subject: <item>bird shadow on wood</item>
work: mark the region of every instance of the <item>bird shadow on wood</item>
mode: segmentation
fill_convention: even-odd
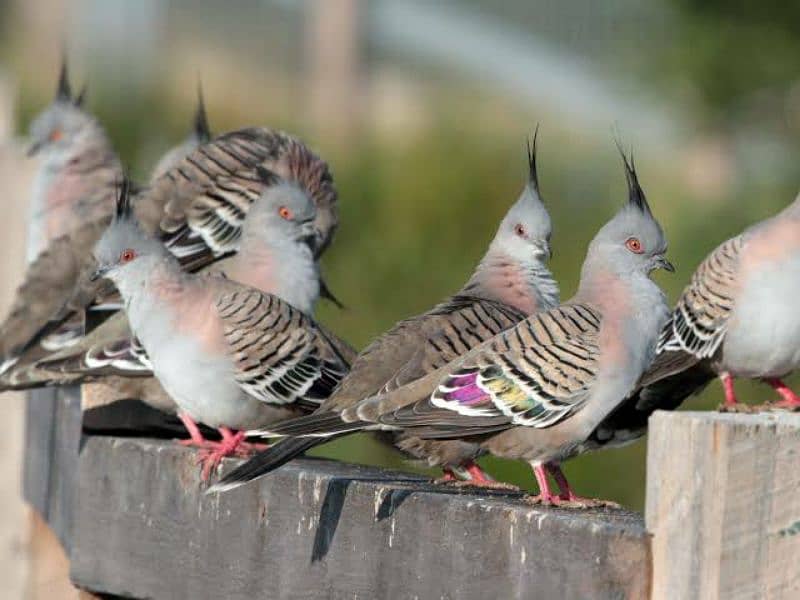
[[[415,492],[415,490],[409,489],[392,489],[383,499],[377,511],[376,520],[380,522],[392,516],[402,503]]]
[[[333,478],[329,481],[320,511],[319,522],[313,544],[311,560],[312,564],[321,560],[327,555],[340,520],[348,488],[353,480]]]
[[[381,501],[375,516],[376,523],[382,521],[392,516],[405,501],[415,493],[427,493],[457,495],[468,495],[482,497],[518,498],[522,496],[522,492],[499,490],[488,490],[471,487],[456,488],[418,480],[392,480],[384,478],[367,477],[345,478],[334,477],[328,482],[319,515],[318,525],[313,544],[311,560],[312,564],[325,558],[330,550],[340,519],[350,484],[354,482],[369,482],[393,486]]]

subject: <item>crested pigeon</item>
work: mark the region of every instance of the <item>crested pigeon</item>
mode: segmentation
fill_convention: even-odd
[[[31,129],[32,144],[29,154],[41,153],[44,157],[32,203],[34,210],[29,249],[36,250],[46,243],[43,250],[34,256],[6,320],[0,327],[0,376],[16,364],[22,351],[73,290],[81,272],[85,270],[91,260],[91,250],[107,226],[114,204],[116,186],[122,177],[121,166],[99,124],[81,108],[85,97],[83,92],[76,98],[72,98],[66,64],[62,63],[55,102],[35,119]],[[48,235],[52,227],[36,229],[43,221],[35,216],[39,206],[45,205],[49,186],[61,186],[64,180],[59,171],[72,169],[81,162],[91,166],[92,148],[106,148],[108,155],[107,164],[100,162],[85,172],[85,179],[68,178],[75,185],[58,193],[70,191],[71,198],[64,197],[55,204],[59,215],[52,218],[65,224],[60,214],[72,205],[80,206],[87,203],[93,206],[92,215],[81,212],[81,219],[74,228],[48,241]],[[209,140],[210,133],[201,94],[191,133],[181,144],[170,149],[159,161],[153,171],[153,181],[164,170],[187,155],[199,144]],[[70,339],[84,329],[82,321],[76,318],[44,343],[47,350],[57,347],[62,339]],[[21,362],[31,364],[40,356],[35,352],[32,358]],[[56,166],[64,162],[63,156],[71,157],[60,170]],[[5,388],[4,382],[0,379],[0,388]],[[93,198],[104,199],[97,202]]]
[[[345,345],[299,310],[279,298],[215,274],[195,275],[183,271],[179,261],[160,241],[144,232],[135,219],[126,186],[122,185],[115,217],[94,248],[97,265],[94,277],[110,278],[121,294],[132,331],[141,342],[157,378],[180,408],[179,416],[191,434],[189,444],[205,448],[203,478],[224,456],[237,452],[243,444],[244,429],[258,427],[317,406],[328,395],[350,367],[342,351]],[[276,214],[298,235],[315,236],[314,210],[294,214],[295,206],[280,206]],[[203,439],[196,425],[197,420],[219,429],[223,442],[215,443]]]
[[[295,220],[312,221],[315,215],[315,206],[308,196],[294,183],[282,182],[268,186],[251,208],[243,227],[240,249],[237,254],[214,265],[213,272],[220,272],[229,279],[278,297],[306,315],[313,317],[315,303],[319,295],[320,286],[319,267],[313,256],[312,244],[313,232],[302,234],[293,224]],[[50,378],[54,384],[80,383],[114,375],[132,377],[152,375],[150,363],[145,352],[132,336],[124,313],[118,313],[100,325],[79,342],[39,360],[24,382],[25,386],[46,384]],[[342,351],[350,361],[354,355],[348,351]],[[280,213],[295,215],[288,220]]]
[[[724,407],[731,409],[738,407],[733,382],[734,378],[760,379],[772,387],[782,399],[768,406],[793,409],[800,409],[800,398],[782,380],[800,366],[800,317],[793,302],[800,292],[800,194],[793,202],[776,215],[754,225],[718,246],[699,266],[681,295],[659,341],[657,359],[644,381],[651,387],[668,384],[677,379],[691,392],[703,386],[716,375],[721,380],[725,396]]]
[[[283,180],[295,182],[310,195],[317,207],[314,248],[317,255],[321,250],[321,240],[330,239],[336,224],[336,191],[327,165],[299,140],[285,133],[263,128],[247,128],[223,135],[197,148],[140,194],[135,201],[136,216],[145,229],[165,241],[187,269],[196,270],[237,252],[243,223],[250,205],[271,181]],[[0,328],[0,388],[13,387],[11,369],[18,360],[25,370],[42,355],[37,353],[31,360],[19,359],[22,353],[55,339],[48,347],[61,346],[80,338],[85,310],[94,310],[106,304],[113,306],[113,285],[88,280],[94,265],[90,250],[110,221],[110,215],[82,225],[70,238],[60,238],[31,265],[28,279],[18,294],[12,312]],[[259,165],[278,174],[266,183],[255,171]],[[45,294],[38,293],[33,301],[25,289],[50,290]]]
[[[325,438],[363,429],[386,429],[433,440],[452,439],[475,445],[479,452],[529,461],[541,490],[537,500],[553,504],[563,500],[582,502],[570,488],[558,465],[575,454],[595,427],[630,394],[654,356],[659,333],[669,313],[663,292],[648,276],[655,268],[674,269],[665,257],[666,240],[639,185],[633,165],[623,154],[629,191],[628,203],[599,231],[589,245],[577,293],[571,300],[553,309],[532,315],[431,374],[405,385],[386,384],[386,390],[340,412],[296,418],[265,429],[261,434]],[[552,493],[546,473],[554,475],[561,494]]]
[[[48,241],[70,232],[89,221],[112,212],[115,198],[115,187],[122,176],[122,166],[101,124],[83,108],[85,92],[73,97],[70,85],[66,61],[62,65],[54,101],[31,122],[30,129],[31,144],[28,153],[39,156],[41,162],[35,178],[31,206],[31,227],[29,231],[28,256],[30,262],[44,249]]]
[[[487,252],[470,278],[461,290],[426,313],[403,320],[371,343],[354,361],[350,372],[318,410],[318,414],[335,413],[353,406],[363,399],[421,378],[531,314],[558,305],[558,287],[546,265],[550,255],[551,220],[540,197],[536,163],[536,135],[532,145],[528,145],[528,180],[518,199],[505,215]],[[457,473],[480,485],[491,482],[473,460],[477,448],[458,441],[423,440],[411,435],[397,434],[392,440],[403,452],[430,465],[444,467],[446,479],[455,479]],[[230,489],[262,476],[313,446],[327,440],[319,439],[284,439],[235,470],[213,487],[215,491]]]

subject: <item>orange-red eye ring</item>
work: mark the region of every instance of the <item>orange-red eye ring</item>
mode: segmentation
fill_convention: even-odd
[[[284,219],[287,220],[291,219],[293,215],[291,210],[285,206],[281,206],[278,211],[279,216]]]
[[[59,129],[55,129],[50,133],[49,137],[50,141],[54,142],[60,140],[62,136],[62,131]]]
[[[625,243],[626,247],[632,252],[640,255],[643,251],[643,247],[639,239],[634,237],[630,237]]]
[[[131,261],[136,257],[136,252],[132,249],[124,249],[120,255],[120,263],[127,263]]]

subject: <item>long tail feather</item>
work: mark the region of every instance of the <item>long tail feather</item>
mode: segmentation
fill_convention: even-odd
[[[290,419],[261,430],[248,431],[246,435],[257,437],[273,437],[277,436],[298,437],[319,437],[326,438],[331,436],[348,432],[361,430],[375,424],[359,421],[348,423],[343,421],[337,413],[325,412],[327,413],[318,413]]]
[[[228,491],[265,476],[286,463],[310,449],[327,441],[319,438],[291,438],[281,440],[268,449],[257,454],[223,478],[217,483],[209,488],[206,493],[209,494]]]

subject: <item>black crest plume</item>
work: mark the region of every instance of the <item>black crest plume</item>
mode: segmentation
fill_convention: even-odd
[[[618,137],[614,139],[623,160],[629,196],[628,200],[628,204],[637,208],[645,214],[652,214],[644,192],[639,184],[637,175],[635,169],[633,153],[630,154],[630,159],[626,154]]]
[[[59,76],[55,99],[58,101],[66,101],[68,102],[72,100],[67,65],[66,56],[63,56],[62,59]]]
[[[529,171],[529,182],[538,193],[539,190],[539,185],[536,160],[537,141],[539,128],[539,124],[537,124],[532,139],[528,137],[527,144],[527,152]]]
[[[201,143],[207,143],[212,137],[207,117],[201,83],[198,80],[197,95],[197,106],[194,118],[193,125],[194,134]]]
[[[133,186],[129,177],[126,175],[118,184],[118,194],[116,204],[115,220],[120,221],[129,219],[133,217],[132,199],[131,201]]]
[[[76,97],[75,97],[73,102],[76,107],[82,107],[86,99],[87,87],[85,83]]]

